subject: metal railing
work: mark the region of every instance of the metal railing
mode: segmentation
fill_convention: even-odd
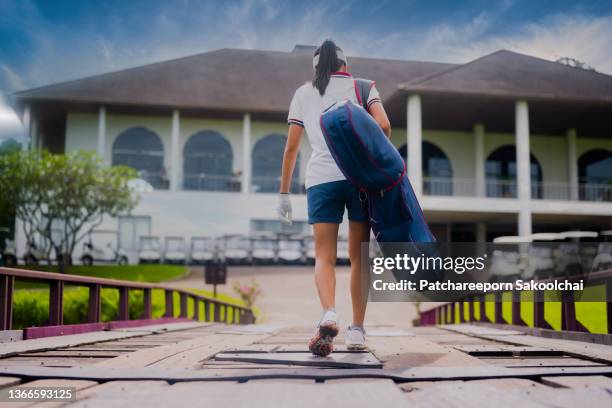
[[[152,319],[152,289],[164,290],[165,308],[164,318],[174,318],[174,293],[179,293],[179,318],[188,318],[188,299],[193,299],[194,309],[193,320],[200,321],[200,301],[204,306],[204,313],[203,320],[219,322],[245,324],[254,322],[253,311],[249,308],[185,290],[179,289],[164,285],[111,279],[106,279],[74,275],[7,268],[0,268],[0,330],[10,330],[12,325],[14,284],[15,280],[45,283],[49,284],[49,313],[48,326],[63,326],[63,297],[65,284],[89,288],[87,321],[82,323],[102,323],[101,316],[101,296],[102,288],[110,288],[119,290],[119,321],[130,321],[129,308],[129,290],[142,290],[144,311],[140,319],[148,320]]]
[[[579,199],[586,201],[595,201],[612,202],[612,184],[599,184],[583,183],[578,185],[579,193]]]
[[[183,179],[183,189],[186,190],[208,191],[231,192],[237,192],[241,191],[241,177],[237,176],[227,175],[196,174],[198,175],[185,175]]]
[[[476,293],[458,301],[441,304],[431,309],[421,312],[419,319],[420,325],[453,324],[458,323],[479,322],[499,324],[510,324],[516,326],[527,326],[521,315],[521,291],[512,291],[510,320],[506,321],[503,315],[503,294],[509,291],[491,292],[489,296],[480,293]],[[576,318],[576,304],[574,291],[569,290],[561,292],[561,326],[564,331],[588,332],[587,328],[582,325]],[[533,299],[526,302],[533,305],[533,327],[537,329],[553,329],[545,318],[546,301],[544,291],[534,291]],[[606,294],[612,293],[612,269],[568,278],[572,281],[577,281],[588,278],[585,282],[585,288],[601,285],[605,285]],[[486,314],[486,303],[494,302],[494,310],[492,319]],[[612,335],[612,316],[609,312],[607,316],[607,333]],[[612,311],[610,300],[608,297],[607,310]],[[476,316],[475,304],[478,304],[478,316]],[[537,281],[540,282],[553,281],[550,279]],[[493,301],[489,299],[492,295]]]

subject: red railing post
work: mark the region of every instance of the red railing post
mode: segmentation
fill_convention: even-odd
[[[502,301],[503,297],[503,293],[501,292],[496,292],[494,295],[494,319],[496,324],[504,324],[505,322],[504,318],[503,317],[503,303]]]
[[[468,300],[468,307],[469,321],[471,322],[475,321],[474,299],[474,297],[470,297]]]
[[[520,315],[521,309],[521,295],[519,291],[512,291],[512,324],[515,325],[524,326],[525,324]]]
[[[101,284],[94,284],[89,286],[88,314],[87,323],[97,323],[101,321]]]
[[[546,328],[547,324],[545,320],[545,312],[544,291],[534,291],[533,297],[534,299],[534,326],[537,328]]]
[[[465,323],[464,308],[465,308],[464,301],[460,301],[459,304],[460,323]]]
[[[204,300],[204,321],[206,322],[211,321],[210,310],[210,301],[208,300]]]
[[[142,318],[145,319],[151,319],[152,317],[152,289],[150,288],[144,288],[143,291],[143,314]]]
[[[200,320],[199,315],[199,298],[195,296],[192,297],[194,305],[194,309],[193,320],[198,321]]]
[[[0,330],[11,330],[12,326],[13,302],[14,281],[14,277],[9,275],[0,275]]]
[[[56,280],[50,282],[49,303],[49,326],[63,325],[63,296],[64,282],[60,280]]]
[[[183,318],[187,318],[188,316],[188,296],[185,292],[180,292],[180,313],[179,317]]]
[[[165,317],[170,317],[170,318],[174,317],[174,305],[173,290],[171,289],[166,289],[164,293],[165,293]]]
[[[130,320],[129,311],[129,287],[120,287],[119,290],[119,320]]]
[[[220,320],[220,306],[218,302],[213,302],[213,309],[214,307],[213,314],[213,321],[215,322],[219,322]]]
[[[483,322],[489,322],[489,320],[486,314],[486,295],[483,294],[481,297],[479,304],[480,310],[480,321]]]

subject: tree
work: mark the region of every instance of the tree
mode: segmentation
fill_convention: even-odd
[[[26,238],[30,243],[35,234],[42,236],[48,243],[48,256],[54,250],[61,270],[71,261],[75,246],[88,234],[100,224],[105,216],[115,217],[133,210],[139,198],[128,186],[128,181],[136,176],[135,170],[122,166],[108,167],[94,154],[86,152],[77,152],[64,155],[54,155],[44,151],[31,152],[17,152],[0,157],[0,189],[3,197],[14,206],[17,218],[22,221]]]
[[[596,72],[596,70],[585,62],[576,59],[571,57],[564,57],[557,59],[556,62],[572,67],[581,69],[589,71],[593,71]]]
[[[22,148],[21,144],[16,140],[12,138],[10,138],[3,140],[0,144],[0,155],[13,153],[21,150]]]

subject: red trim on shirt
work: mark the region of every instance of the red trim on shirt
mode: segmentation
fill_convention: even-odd
[[[360,106],[363,106],[363,104],[358,88],[356,80],[354,80],[354,88],[357,100],[358,100]]]
[[[352,77],[352,75],[348,72],[341,71],[337,71],[330,74],[332,76],[337,76]]]

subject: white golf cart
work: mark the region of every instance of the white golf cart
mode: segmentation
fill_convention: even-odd
[[[251,242],[248,237],[237,235],[233,235],[224,237],[223,243],[224,257],[226,262],[231,265],[245,265],[250,263]]]
[[[214,238],[206,237],[192,237],[191,241],[190,258],[190,263],[194,265],[205,265],[214,261],[216,257],[216,244]]]
[[[348,243],[347,239],[343,237],[339,237],[337,245],[337,265],[349,265],[350,261]]]
[[[155,264],[161,262],[161,248],[160,241],[159,237],[153,236],[141,236],[139,244],[139,251],[138,253],[139,263],[144,264]]]
[[[489,282],[506,282],[515,280],[521,277],[522,265],[520,244],[529,243],[531,237],[513,236],[501,236],[493,239],[494,248],[491,260]]]
[[[82,264],[89,267],[95,263],[114,263],[120,265],[127,265],[129,261],[127,253],[120,248],[113,247],[111,243],[107,243],[105,247],[98,247],[93,244],[91,240],[83,244],[81,259]]]
[[[612,230],[608,230],[606,231],[602,231],[599,233],[601,242],[598,245],[597,249],[597,253],[593,261],[592,271],[599,271],[608,269],[612,269]]]
[[[568,231],[560,233],[562,241],[558,246],[556,252],[554,274],[556,276],[569,276],[591,271],[592,262],[596,254],[596,246],[592,244],[590,245],[584,243],[591,242],[598,237],[598,233],[591,231]]]
[[[303,255],[302,240],[288,237],[290,236],[283,236],[279,238],[278,247],[278,263],[284,265],[297,265],[302,263],[303,259]]]
[[[562,235],[557,233],[536,233],[531,235],[531,244],[529,248],[528,264],[523,275],[523,279],[542,279],[551,277],[553,275],[554,267],[554,250],[556,246],[555,241],[559,241],[562,239]]]
[[[252,237],[252,252],[251,254],[253,265],[270,265],[275,263],[277,259],[277,239],[271,235],[263,234],[261,235]]]
[[[174,236],[172,237],[166,237],[165,241],[163,257],[163,262],[170,264],[178,264],[180,265],[185,264],[187,257],[185,241],[183,237]]]

